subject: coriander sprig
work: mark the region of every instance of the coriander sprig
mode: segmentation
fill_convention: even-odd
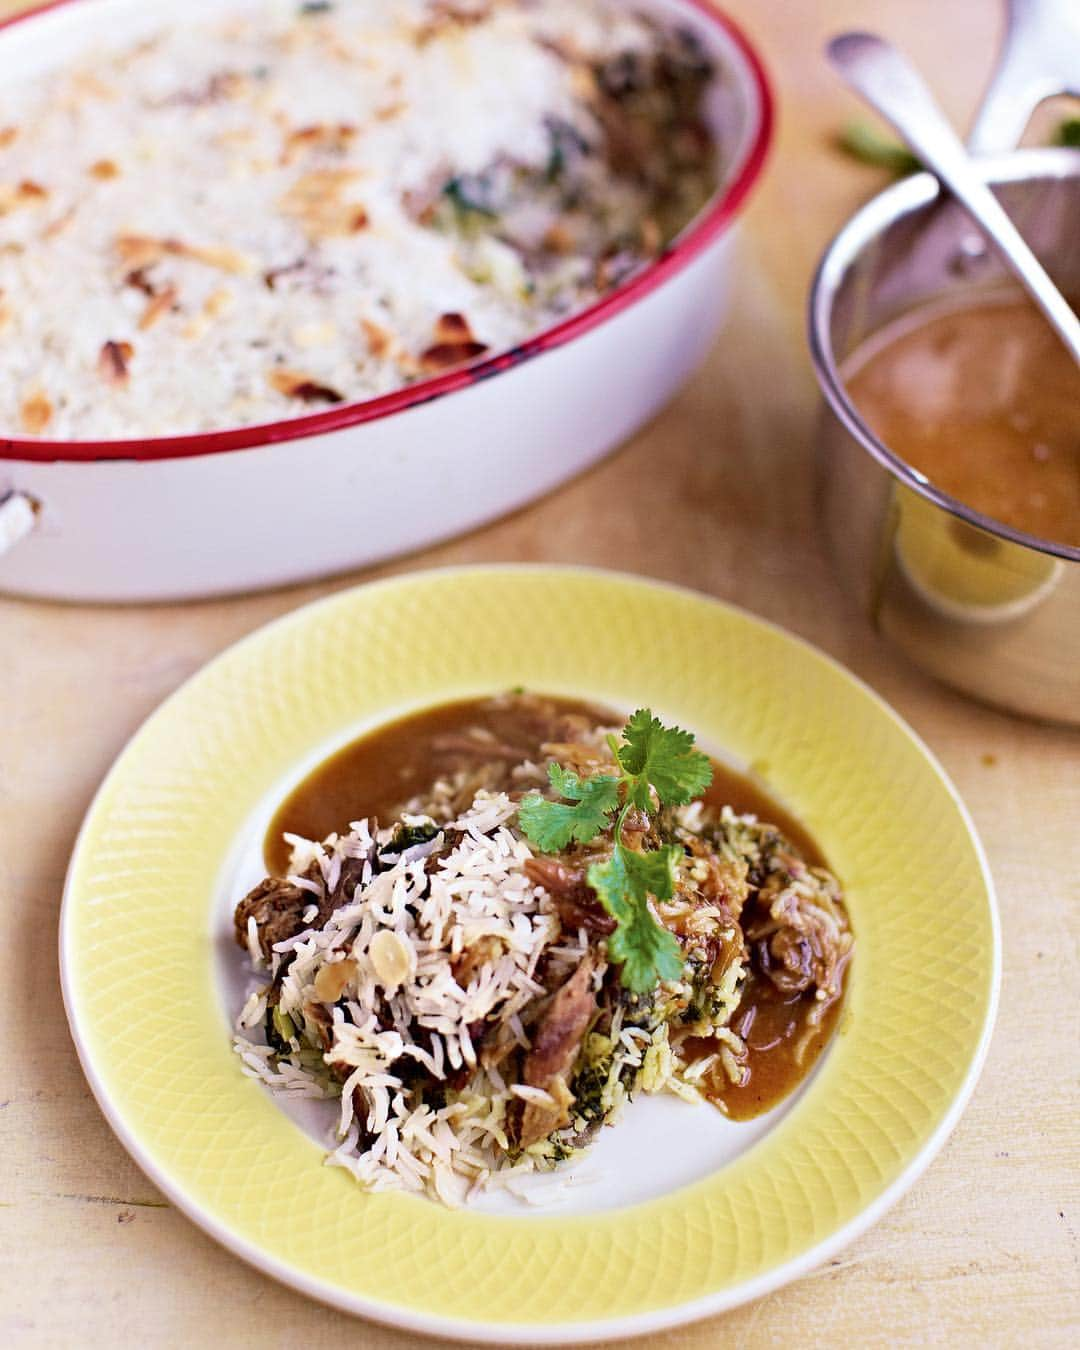
[[[837,147],[851,157],[864,163],[888,170],[897,178],[919,171],[923,166],[919,159],[901,143],[869,122],[855,118],[844,125],[834,139]],[[1072,116],[1061,121],[1050,134],[1048,144],[1069,147],[1080,147],[1080,118]]]
[[[647,709],[638,709],[628,720],[619,743],[613,735],[607,738],[619,773],[584,777],[553,762],[548,770],[550,784],[560,800],[549,800],[534,792],[522,800],[518,817],[523,832],[541,852],[558,852],[574,842],[587,844],[614,821],[614,849],[610,860],[589,866],[588,881],[616,925],[607,945],[610,957],[621,965],[622,985],[636,993],[648,992],[661,980],[677,979],[683,968],[682,952],[674,936],[656,920],[648,905],[650,896],[662,902],[674,894],[675,868],[681,851],[675,844],[638,852],[624,844],[623,833],[630,811],[652,812],[658,806],[685,805],[706,789],[712,779],[709,757],[694,749],[694,735],[677,727],[666,727]]]

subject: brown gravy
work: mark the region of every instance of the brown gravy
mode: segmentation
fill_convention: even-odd
[[[359,818],[375,816],[389,821],[404,801],[426,790],[437,777],[452,774],[466,762],[452,740],[480,728],[516,753],[516,759],[542,759],[541,745],[549,739],[547,720],[515,703],[473,699],[440,705],[405,717],[375,729],[330,756],[292,790],[275,812],[264,841],[264,856],[269,873],[284,876],[290,855],[283,831],[319,839]],[[749,1078],[737,1088],[721,1073],[705,1083],[705,1091],[733,1120],[746,1120],[771,1108],[799,1084],[829,1039],[844,998],[834,1000],[797,1062],[798,1046],[806,1039],[807,1017],[813,1006],[813,996],[782,997],[767,980],[751,975],[733,1024],[747,1038]],[[739,813],[753,813],[777,826],[812,864],[827,865],[819,848],[803,826],[754,782],[713,759],[714,777],[704,799],[713,806],[730,805]],[[593,725],[618,725],[622,718],[607,710],[575,700],[548,698],[558,712],[581,714]],[[706,1039],[696,1048],[704,1056],[715,1047]]]
[[[1021,299],[989,298],[980,303],[928,309],[904,316],[875,334],[849,358],[842,373],[851,398],[879,439],[942,491],[994,519],[1040,538],[1080,547],[1080,372],[1036,308]]]

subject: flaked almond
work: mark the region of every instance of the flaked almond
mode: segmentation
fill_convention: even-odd
[[[133,271],[140,271],[167,256],[184,257],[231,273],[246,274],[254,270],[255,264],[250,256],[228,246],[193,245],[174,238],[158,238],[133,234],[117,236],[115,247],[122,262]]]
[[[443,314],[437,319],[434,330],[434,337],[436,342],[445,343],[470,342],[474,340],[474,335],[466,318],[458,312],[449,312]]]
[[[390,354],[394,341],[393,334],[387,329],[367,317],[361,317],[360,324],[368,344],[369,351],[375,358],[381,358]]]
[[[186,245],[174,240],[167,240],[166,244],[169,252],[195,260],[224,271],[238,275],[251,274],[255,269],[255,263],[250,256],[228,246],[214,246]]]
[[[52,417],[53,405],[41,385],[35,385],[27,393],[20,406],[20,418],[23,429],[30,434],[39,434],[46,428]]]
[[[394,120],[403,114],[408,108],[408,104],[403,100],[395,100],[395,101],[382,105],[374,110],[373,117],[378,121],[384,122]]]
[[[465,29],[485,22],[491,12],[491,5],[485,0],[472,4],[464,3],[459,0],[431,0],[425,20],[413,29],[413,39],[416,46],[422,48],[436,38],[454,29]]]
[[[117,236],[114,245],[115,250],[122,262],[130,269],[129,276],[139,276],[145,268],[161,260],[167,253],[164,241],[152,237],[135,234],[125,234]]]
[[[134,349],[131,343],[122,340],[118,341],[109,339],[103,344],[100,350],[97,364],[99,373],[111,384],[118,385],[126,382],[129,375],[129,363],[134,354]]]
[[[399,987],[408,976],[410,968],[410,952],[408,946],[398,934],[389,929],[381,929],[373,937],[369,946],[369,956],[377,979],[387,993],[391,993]]]
[[[116,88],[106,83],[91,71],[87,69],[76,70],[71,77],[71,89],[74,94],[96,98],[105,101],[115,101],[118,96],[118,92]]]
[[[9,125],[0,128],[0,149],[10,146],[15,140],[19,134],[19,129],[17,126]]]
[[[274,389],[288,397],[307,402],[337,403],[343,401],[344,396],[338,391],[329,386],[322,384],[308,374],[277,366],[268,374],[268,381]]]
[[[338,199],[347,185],[361,177],[360,171],[354,168],[343,167],[339,168],[313,170],[303,174],[291,185],[282,198],[282,205],[286,214],[299,214],[303,211],[315,209],[328,199]]]
[[[487,344],[476,341],[436,343],[420,354],[420,367],[423,372],[431,374],[442,372],[476,359],[488,350]]]
[[[345,123],[318,123],[294,129],[287,133],[281,159],[282,164],[291,163],[299,155],[309,151],[325,151],[343,154],[357,134],[357,126]]]
[[[152,294],[138,322],[139,330],[146,330],[153,326],[176,302],[178,295],[178,291],[175,285],[168,284]]]
[[[232,307],[235,300],[234,292],[225,287],[219,287],[209,294],[203,304],[203,311],[209,318],[216,318],[228,312]]]
[[[190,318],[181,331],[181,335],[187,340],[199,340],[209,329],[213,320],[225,313],[231,308],[235,300],[235,294],[226,287],[220,287],[211,292],[205,299],[199,312]]]
[[[334,1003],[340,998],[357,973],[357,962],[351,958],[346,959],[323,965],[319,970],[314,981],[314,990],[317,998],[324,1003]]]
[[[119,176],[120,170],[116,163],[111,159],[103,158],[95,161],[90,165],[88,171],[91,176],[100,180],[110,180]]]
[[[478,938],[452,959],[451,965],[455,981],[462,989],[466,988],[471,978],[483,965],[497,961],[505,949],[501,939],[489,933]]]
[[[196,341],[205,335],[211,325],[211,320],[204,312],[200,311],[189,319],[187,323],[181,328],[181,335],[185,340]]]
[[[72,224],[77,213],[77,205],[72,205],[42,229],[41,236],[45,239],[50,239],[59,235]]]
[[[0,184],[0,216],[22,207],[42,204],[49,196],[48,190],[34,180],[24,179],[15,184]]]
[[[360,176],[357,169],[341,168],[317,170],[301,175],[283,195],[278,204],[283,215],[297,221],[310,239],[353,235],[368,225],[368,213],[361,204],[345,199],[345,191],[348,185]]]

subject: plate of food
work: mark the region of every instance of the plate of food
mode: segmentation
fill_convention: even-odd
[[[874,1221],[923,1170],[959,1117],[981,1068],[994,1016],[1000,967],[996,904],[981,848],[961,801],[923,744],[875,695],[828,658],[771,625],[689,592],[613,574],[554,567],[494,567],[414,574],[337,594],[262,629],[211,663],[155,712],[118,760],[90,808],[70,866],[61,923],[61,966],[68,1014],[86,1076],[114,1130],[151,1179],[204,1230],[266,1273],[341,1308],[414,1330],[500,1343],[552,1343],[646,1332],[733,1307],[807,1271]]]

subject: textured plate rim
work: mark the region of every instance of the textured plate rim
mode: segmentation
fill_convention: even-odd
[[[999,1002],[1002,963],[1001,928],[995,885],[980,837],[966,805],[938,759],[914,729],[868,684],[814,644],[770,620],[689,587],[610,569],[554,564],[507,564],[493,563],[416,570],[338,590],[285,613],[234,641],[193,672],[149,714],[125,743],[94,794],[79,829],[66,874],[60,912],[58,957],[64,1007],[82,1071],[109,1126],[141,1170],[191,1222],[248,1265],[321,1303],[386,1326],[445,1339],[500,1345],[560,1345],[641,1337],[713,1316],[753,1301],[811,1272],[873,1226],[922,1176],[957,1125],[978,1082],[991,1041]],[[546,1323],[488,1322],[419,1313],[350,1292],[305,1274],[243,1238],[192,1197],[153,1160],[112,1101],[80,1029],[72,986],[71,922],[73,878],[86,835],[98,805],[133,744],[194,679],[241,648],[351,595],[421,582],[428,578],[501,575],[573,574],[677,594],[725,611],[737,620],[770,632],[828,666],[840,681],[856,688],[909,740],[940,781],[959,814],[978,863],[984,888],[991,934],[990,977],[979,1038],[962,1081],[934,1129],[896,1177],[868,1205],[826,1237],[768,1271],[709,1295],[647,1312],[575,1322]]]

